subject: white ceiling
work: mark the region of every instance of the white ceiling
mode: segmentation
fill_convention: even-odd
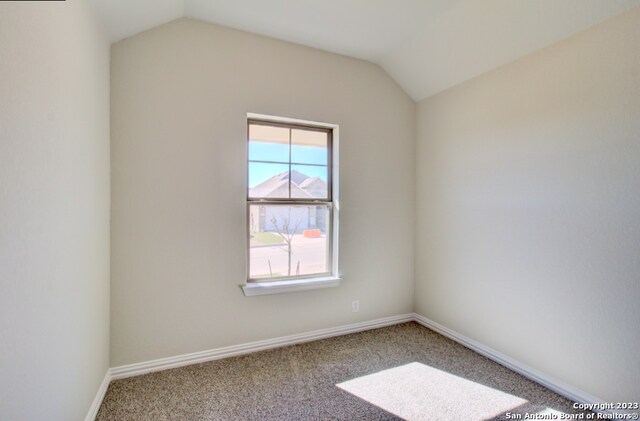
[[[219,24],[377,63],[416,101],[427,97],[507,63],[594,25],[610,17],[640,4],[640,0],[89,0],[113,42],[184,16]]]

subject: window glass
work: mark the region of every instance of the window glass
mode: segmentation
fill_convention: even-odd
[[[249,249],[249,278],[264,281],[274,278],[305,276],[317,274],[328,274],[330,266],[328,260],[329,256],[330,232],[330,204],[312,205],[264,205],[256,204],[249,206],[249,226],[250,230]]]
[[[268,142],[249,140],[249,159],[253,161],[262,161],[275,162],[288,163],[289,159],[289,145],[281,143]]]
[[[326,199],[328,196],[328,166],[297,165],[292,165],[292,177],[296,180],[300,180],[296,183],[293,179],[291,194],[292,198]]]
[[[272,161],[289,163],[290,128],[265,125],[249,124],[249,160]]]
[[[316,164],[327,165],[328,161],[328,139],[327,132],[323,131],[292,129],[291,138],[291,162],[303,164]]]
[[[249,187],[248,196],[259,198],[289,198],[289,164],[279,164],[256,162],[249,162]]]

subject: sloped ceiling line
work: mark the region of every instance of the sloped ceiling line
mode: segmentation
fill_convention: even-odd
[[[336,0],[89,0],[113,43],[181,17],[189,17],[368,61],[379,65],[416,101],[421,100],[577,33],[640,4],[639,0]]]

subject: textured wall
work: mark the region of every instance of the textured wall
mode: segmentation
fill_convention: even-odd
[[[108,367],[109,354],[109,44],[98,30],[84,1],[70,0],[64,2],[1,2],[0,8],[0,420],[78,420],[84,418]]]
[[[417,117],[417,159],[416,308],[418,313],[607,401],[637,401],[640,396],[638,353],[640,346],[640,217],[640,11],[639,7],[580,34],[419,103]]]
[[[308,331],[410,312],[413,306],[414,127],[415,105],[377,65],[188,19],[181,19],[112,45],[112,366],[120,365]],[[245,297],[238,286],[245,281],[245,236],[246,112],[267,114],[340,124],[341,236],[340,240],[342,285],[336,288],[270,296]],[[361,312],[351,313],[351,299],[360,298]]]

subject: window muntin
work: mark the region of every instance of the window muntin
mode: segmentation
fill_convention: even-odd
[[[247,192],[248,236],[248,282],[266,282],[330,276],[332,272],[333,222],[332,183],[332,129],[328,128],[248,119],[248,188]]]

